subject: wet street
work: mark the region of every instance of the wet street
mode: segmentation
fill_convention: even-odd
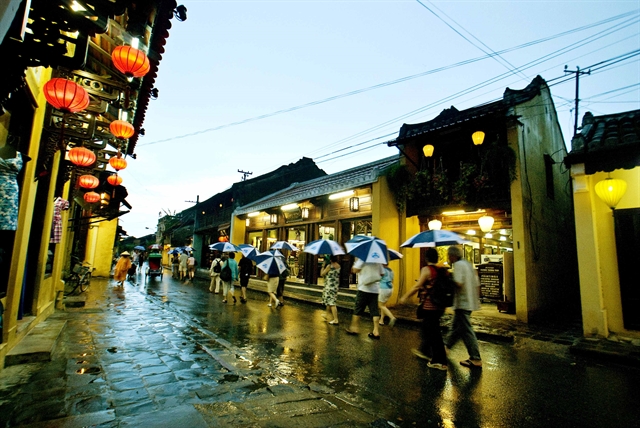
[[[263,424],[234,418],[235,426],[394,426],[404,426],[499,427],[570,426],[583,427],[637,426],[640,414],[636,398],[640,392],[640,370],[632,367],[599,364],[569,355],[566,346],[528,339],[509,344],[480,342],[485,368],[473,371],[457,364],[468,356],[461,342],[449,353],[449,371],[432,370],[410,353],[420,340],[415,325],[381,326],[379,342],[367,337],[371,322],[363,317],[360,336],[348,336],[344,330],[350,319],[350,312],[340,312],[340,326],[332,326],[323,321],[321,307],[289,300],[283,308],[269,308],[266,294],[251,291],[247,304],[235,303],[223,304],[221,295],[211,294],[205,281],[184,284],[165,274],[164,279],[139,277],[138,286],[126,283],[124,289],[113,287],[113,281],[93,279],[85,307],[67,311],[73,317],[63,335],[61,349],[54,361],[9,367],[0,373],[0,426],[11,426],[93,412],[107,411],[102,422],[63,426],[166,426],[150,417],[151,412],[170,408],[184,412],[186,422],[194,405],[210,426],[224,426],[225,409],[205,405],[248,402],[281,391],[310,391],[326,398],[316,403],[330,403],[330,409],[347,402],[354,419],[346,422],[326,412],[324,420],[273,418]],[[54,375],[57,369],[68,377],[65,387],[56,384],[58,408],[52,402],[37,408],[37,389],[42,387],[43,370]],[[79,366],[97,371],[76,376]],[[36,416],[36,412],[49,412],[44,416]],[[83,389],[70,391],[75,384]],[[319,409],[309,408],[309,415]]]

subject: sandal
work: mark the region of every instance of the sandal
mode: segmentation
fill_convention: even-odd
[[[347,328],[345,328],[346,333],[349,335],[357,335],[360,333],[352,331]]]
[[[227,300],[226,299],[221,302],[226,304],[227,302]]]
[[[337,325],[339,324],[338,321],[332,320],[333,321],[329,321],[328,324],[333,325]]]
[[[380,339],[380,335],[374,335],[373,333],[369,333],[368,336],[369,338],[373,339],[378,340]]]
[[[478,364],[469,359],[462,361],[460,361],[460,365],[471,368],[477,368],[481,369],[482,368],[482,364],[481,362]]]

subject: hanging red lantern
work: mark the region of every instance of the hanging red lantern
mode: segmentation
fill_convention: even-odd
[[[116,137],[120,139],[127,139],[134,135],[135,131],[133,125],[126,121],[120,120],[113,120],[110,125],[110,132]]]
[[[43,93],[46,99],[53,107],[66,113],[75,113],[83,110],[87,108],[90,102],[88,94],[85,89],[74,82],[63,78],[53,78],[46,83],[43,88]]]
[[[87,167],[94,164],[96,160],[96,156],[94,152],[90,150],[83,147],[74,147],[68,152],[69,159],[72,163],[80,167]]]
[[[96,188],[99,184],[99,179],[92,175],[83,175],[78,178],[78,183],[80,187],[88,189],[92,189]]]
[[[108,177],[107,178],[108,183],[112,185],[112,186],[116,186],[120,185],[123,181],[122,177],[117,175],[118,174],[113,174]]]
[[[95,203],[99,201],[100,201],[100,195],[97,193],[93,191],[91,191],[86,193],[85,193],[83,197],[86,202],[89,203]]]
[[[110,158],[109,160],[109,164],[117,171],[124,169],[127,167],[127,163],[125,159],[123,158],[118,154],[118,156]]]
[[[147,74],[150,69],[150,63],[145,53],[139,50],[129,46],[118,46],[111,52],[112,60],[116,68],[130,78],[137,77],[141,77]]]

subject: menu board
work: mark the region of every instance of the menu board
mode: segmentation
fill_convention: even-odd
[[[477,266],[478,273],[480,284],[480,298],[483,300],[494,300],[503,301],[503,265],[499,263],[488,263],[486,264],[481,264]]]

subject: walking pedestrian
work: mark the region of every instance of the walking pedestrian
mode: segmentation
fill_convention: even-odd
[[[286,267],[284,271],[279,274],[278,280],[278,284],[276,290],[276,297],[278,301],[277,307],[284,306],[284,290],[286,281],[288,278],[290,273],[289,266],[286,261],[282,260]]]
[[[276,295],[277,290],[280,276],[278,275],[273,275],[269,274],[267,282],[267,290],[269,297],[269,302],[267,306],[271,307],[275,306],[277,308],[280,304],[280,302]]]
[[[188,256],[186,252],[184,252],[180,254],[179,259],[179,267],[180,279],[181,281],[185,280],[186,277],[187,279],[187,265],[189,256]]]
[[[222,266],[222,261],[218,255],[217,250],[210,266],[210,274],[211,280],[210,284],[209,291],[218,294],[220,291],[220,274]]]
[[[436,248],[427,248],[425,254],[427,265],[422,268],[419,279],[411,290],[401,297],[400,302],[405,303],[407,299],[418,292],[420,300],[417,317],[422,320],[421,333],[421,343],[419,349],[412,349],[412,353],[418,357],[428,361],[427,367],[447,371],[447,361],[445,348],[440,327],[440,319],[444,312],[444,308],[438,306],[433,303],[430,297],[430,291],[433,282],[438,274],[436,268],[439,257]]]
[[[386,305],[392,294],[394,274],[392,270],[386,264],[382,267],[384,268],[384,273],[380,282],[380,289],[378,303],[381,314],[379,324],[384,326],[384,320],[385,316],[389,318],[389,326],[391,327],[395,326],[396,318],[388,308]]]
[[[453,269],[453,280],[457,285],[454,297],[454,316],[451,329],[446,341],[446,345],[450,350],[461,338],[464,343],[470,358],[460,362],[460,365],[471,368],[482,368],[482,362],[476,335],[471,324],[470,318],[472,311],[480,309],[479,290],[479,279],[471,263],[463,259],[463,254],[461,249],[455,245],[448,248],[448,255],[449,261]]]
[[[250,277],[254,272],[254,268],[253,261],[244,255],[238,263],[240,274],[241,298],[240,296],[241,303],[246,303],[247,299],[247,289]]]
[[[229,295],[231,296],[235,305],[236,301],[234,282],[237,281],[239,276],[238,271],[238,265],[235,260],[235,253],[231,252],[233,253],[229,253],[228,258],[224,261],[221,272],[221,276],[220,278],[223,284],[223,293],[224,299],[221,303],[227,303]],[[223,273],[227,267],[230,269],[231,273],[230,279],[227,279]]]
[[[174,279],[178,279],[180,278],[179,267],[179,263],[180,263],[179,259],[179,255],[176,253],[172,255],[171,264],[172,262],[172,278]]]
[[[188,274],[188,280],[192,282],[195,276],[196,260],[193,253],[191,253],[188,258],[187,262]]]
[[[132,265],[130,257],[130,253],[124,250],[121,254],[116,265],[114,275],[114,279],[117,283],[118,286],[122,286],[127,277],[128,272]]]
[[[133,254],[131,256],[131,264],[132,266],[129,275],[135,275],[138,267],[139,259],[139,252],[138,250],[134,250]]]
[[[383,269],[381,264],[375,263],[369,263],[357,258],[352,268],[352,272],[358,274],[358,280],[356,298],[355,304],[350,326],[346,330],[347,334],[355,335],[359,333],[359,321],[361,316],[365,313],[365,310],[368,306],[373,322],[373,331],[367,335],[372,339],[380,339],[379,330],[379,319],[380,317],[378,305],[379,284],[383,274]]]
[[[324,278],[324,285],[322,297],[323,305],[326,305],[326,314],[323,314],[324,319],[331,325],[339,325],[337,306],[337,299],[339,286],[340,272],[341,267],[338,261],[338,257],[334,255],[331,255],[329,262],[325,264],[319,275]]]

